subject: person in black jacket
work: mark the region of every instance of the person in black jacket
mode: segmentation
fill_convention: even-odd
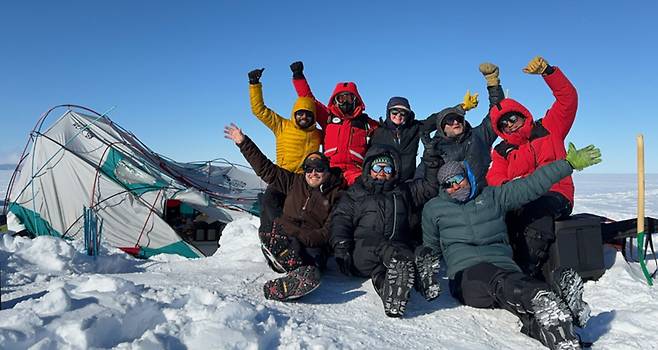
[[[399,182],[400,156],[393,147],[375,144],[370,147],[364,161],[362,174],[350,188],[344,193],[332,212],[330,222],[331,242],[339,269],[346,275],[355,275],[371,278],[375,289],[382,299],[386,315],[393,317],[402,316],[405,311],[411,288],[415,280],[415,255],[410,244],[411,236],[409,224],[411,213],[420,210],[425,202],[437,194],[437,183],[436,174],[443,161],[429,149],[422,157],[427,169],[425,178],[407,182]]]
[[[369,144],[383,144],[388,145],[396,149],[400,155],[400,165],[398,179],[401,182],[407,181],[415,177],[416,169],[416,157],[418,153],[419,143],[421,137],[426,130],[435,128],[436,120],[438,113],[433,114],[424,120],[417,120],[413,111],[407,98],[396,96],[389,99],[386,108],[386,120],[379,119],[380,127],[374,130]],[[464,101],[459,106],[465,111],[469,110],[477,106],[477,94],[472,95],[468,92],[464,97]],[[422,173],[418,176],[422,178]]]
[[[467,160],[476,178],[479,190],[486,186],[486,175],[491,159],[491,148],[497,137],[488,113],[478,126],[472,127],[469,122],[465,120],[465,109],[462,104],[457,106],[445,109],[429,117],[436,122],[434,126],[426,129],[423,136],[424,143],[436,148],[441,156],[446,161],[462,161]],[[482,63],[479,67],[487,82],[490,107],[499,103],[505,96],[499,80],[499,68],[491,63]],[[431,137],[430,133],[436,130],[435,136]]]
[[[313,152],[307,155],[303,162],[303,174],[294,173],[272,163],[258,148],[235,124],[225,127],[225,137],[234,141],[245,158],[250,164],[258,176],[275,190],[284,194],[285,198],[281,215],[274,219],[271,230],[266,232],[259,231],[261,247],[270,267],[277,272],[288,273],[283,277],[268,281],[264,286],[265,298],[283,301],[299,298],[311,292],[320,285],[320,272],[326,265],[329,237],[328,217],[345,184],[340,168],[329,168],[329,160],[321,152]]]

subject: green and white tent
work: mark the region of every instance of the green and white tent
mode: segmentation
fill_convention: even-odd
[[[226,223],[247,213],[257,214],[256,199],[266,186],[256,175],[247,168],[216,160],[196,163],[178,163],[153,152],[129,132],[114,123],[107,117],[80,106],[64,105],[55,107],[43,115],[32,132],[22,158],[10,182],[6,200],[7,223],[9,229],[16,232],[26,230],[35,235],[48,235],[75,239],[83,236],[83,207],[92,208],[103,221],[102,237],[103,241],[132,253],[146,257],[161,253],[173,253],[188,257],[204,256],[192,242],[184,241],[163,218],[168,200],[174,199],[186,204],[214,219]],[[47,116],[63,109],[63,115],[43,132],[41,128]]]

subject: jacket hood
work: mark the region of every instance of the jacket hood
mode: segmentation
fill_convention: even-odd
[[[464,202],[460,202],[453,198],[448,194],[446,189],[442,188],[440,189],[439,196],[442,199],[458,203],[466,203],[478,196],[481,191],[478,190],[478,185],[477,180],[472,170],[467,161],[463,161],[462,164],[465,169],[466,173],[470,186],[470,192],[468,200]]]
[[[491,107],[490,112],[491,123],[494,130],[497,135],[510,144],[519,145],[527,142],[530,136],[534,122],[533,117],[529,110],[525,106],[514,100],[509,98],[505,98],[498,103],[498,104]],[[517,113],[522,115],[525,119],[523,126],[513,133],[509,134],[500,131],[497,126],[500,119],[508,113]]]
[[[296,128],[299,128],[295,120],[295,113],[299,110],[307,110],[313,113],[315,117],[314,123],[303,130],[312,130],[316,129],[317,121],[316,105],[313,98],[309,97],[299,97],[294,104],[291,114],[291,119]]]
[[[401,162],[399,152],[394,148],[388,145],[378,144],[372,144],[369,148],[365,156],[363,165],[361,178],[364,184],[367,187],[375,186],[377,182],[370,177],[370,170],[373,160],[381,156],[388,156],[392,158],[395,171],[392,178],[384,184],[384,190],[392,189],[398,183]]]
[[[356,84],[353,82],[338,82],[331,96],[327,105],[331,113],[342,118],[348,119],[352,119],[357,116],[364,112],[366,107],[358,91]],[[338,106],[333,103],[336,96],[337,95],[344,92],[349,92],[353,94],[357,97],[355,108],[352,115],[346,115],[342,112]]]
[[[455,138],[451,138],[446,136],[443,130],[442,125],[446,117],[452,114],[455,114],[465,118],[465,111],[459,105],[454,107],[446,108],[439,112],[436,119],[436,132],[435,137],[446,140],[454,140],[459,141],[465,137],[469,134],[472,128],[469,122],[464,119],[464,130],[462,134]]]

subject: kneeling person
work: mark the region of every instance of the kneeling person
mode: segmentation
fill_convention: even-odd
[[[234,141],[259,177],[275,189],[286,195],[282,215],[274,220],[271,231],[259,233],[263,251],[271,267],[277,272],[286,273],[286,276],[269,281],[264,286],[265,298],[284,301],[298,298],[309,293],[320,285],[320,272],[326,265],[329,237],[328,218],[334,204],[338,199],[341,190],[345,185],[340,169],[330,168],[328,159],[321,152],[313,152],[306,156],[303,163],[304,174],[297,174],[273,164],[239,128],[233,124],[225,128],[225,137]]]

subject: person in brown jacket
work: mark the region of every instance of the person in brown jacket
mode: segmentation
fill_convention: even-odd
[[[286,274],[286,276],[265,282],[264,294],[267,299],[283,301],[300,298],[316,289],[320,284],[320,273],[326,266],[329,237],[329,215],[346,184],[339,168],[330,168],[328,158],[319,152],[313,152],[307,155],[303,162],[304,174],[297,174],[276,165],[265,156],[251,139],[245,135],[234,123],[224,128],[225,137],[234,141],[246,159],[260,178],[275,189],[286,195],[281,217],[274,219],[271,232],[259,232],[261,247],[270,267],[277,272]]]

